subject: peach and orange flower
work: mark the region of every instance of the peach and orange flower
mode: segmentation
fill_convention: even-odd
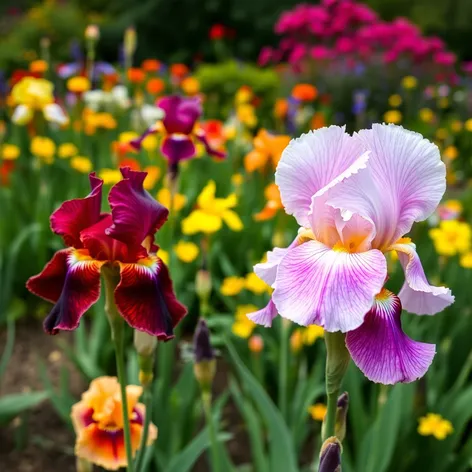
[[[271,161],[274,169],[276,168],[283,151],[290,141],[290,137],[286,135],[274,135],[270,133],[265,129],[261,129],[255,137],[253,141],[254,149],[245,156],[244,160],[244,164],[246,171],[251,173],[255,171],[264,169],[269,161]]]
[[[88,390],[82,394],[82,399],[72,407],[71,417],[77,437],[74,451],[77,456],[108,470],[116,470],[127,465],[127,460],[124,442],[124,423],[122,411],[122,400],[119,383],[115,377],[108,377],[104,376],[93,380]],[[132,450],[134,456],[140,444],[145,414],[145,406],[137,402],[142,392],[142,387],[134,385],[127,385],[126,390],[130,423]],[[157,428],[151,422],[148,435],[147,444],[150,445],[157,437]]]
[[[268,220],[274,218],[279,210],[283,209],[283,205],[281,200],[279,188],[275,183],[271,183],[266,187],[264,191],[264,195],[267,201],[264,207],[261,211],[254,215],[254,219],[257,221],[263,221]]]

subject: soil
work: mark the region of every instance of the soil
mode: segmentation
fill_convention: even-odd
[[[73,454],[74,434],[60,418],[50,403],[46,401],[27,414],[23,425],[18,417],[6,427],[0,428],[0,471],[17,472],[76,472],[75,458]],[[20,392],[42,390],[43,386],[38,373],[38,359],[42,360],[46,363],[47,371],[53,385],[57,386],[62,366],[66,366],[70,373],[70,393],[78,399],[86,387],[83,377],[59,350],[54,338],[44,334],[40,323],[29,319],[27,323],[17,325],[14,350],[5,374],[0,381],[0,399],[3,395]],[[226,430],[230,430],[233,435],[232,440],[226,444],[229,453],[234,463],[249,462],[249,443],[235,406],[228,404],[224,412],[224,422]],[[214,384],[216,396],[227,388],[227,369],[222,364],[218,369]],[[210,468],[206,457],[202,456],[194,467],[194,472],[208,472]],[[26,431],[25,443],[19,449],[15,439],[20,431]],[[0,347],[5,345],[6,333],[0,331]],[[62,332],[61,339],[73,341],[70,333]],[[242,450],[247,452],[241,457]]]

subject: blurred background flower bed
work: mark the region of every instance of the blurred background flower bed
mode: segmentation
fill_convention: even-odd
[[[297,222],[285,213],[273,172],[291,138],[331,125],[345,125],[349,134],[383,121],[415,131],[437,145],[446,168],[447,191],[437,210],[425,221],[415,225],[411,234],[430,282],[451,288],[456,302],[435,317],[402,316],[403,328],[413,338],[436,344],[436,358],[426,375],[416,383],[387,386],[368,382],[352,362],[343,381],[350,398],[342,470],[348,472],[456,472],[472,470],[472,233],[470,223],[472,204],[472,2],[466,1],[325,0],[304,4],[291,0],[180,1],[177,9],[173,2],[117,0],[2,2],[0,26],[0,463],[2,470],[81,470],[74,453],[74,425],[69,412],[94,379],[117,374],[103,293],[75,330],[50,337],[40,327],[52,306],[30,294],[24,284],[64,246],[50,229],[50,216],[64,202],[90,193],[89,173],[95,172],[107,194],[122,179],[121,168],[148,173],[142,185],[154,201],[169,209],[169,219],[157,234],[157,257],[168,265],[177,299],[189,309],[170,342],[157,342],[152,399],[152,420],[160,434],[141,459],[149,471],[183,472],[190,471],[292,472],[315,470],[322,440],[321,425],[326,412],[324,385],[325,351],[323,327],[303,327],[278,317],[270,330],[256,324],[245,316],[267,305],[273,290],[253,272],[253,265],[267,260],[267,250],[288,246],[297,234]],[[205,418],[205,401],[200,403],[201,378],[194,370],[195,353],[190,343],[199,318],[206,319],[216,360],[212,409]],[[131,329],[125,328],[128,384],[139,385],[142,368]],[[396,252],[388,253],[389,284],[399,291],[404,277]]]

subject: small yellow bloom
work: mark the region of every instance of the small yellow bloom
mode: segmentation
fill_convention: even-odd
[[[464,126],[467,131],[472,132],[472,118],[468,119],[465,123]]]
[[[79,151],[77,147],[72,143],[65,143],[58,146],[58,156],[63,159],[71,158],[72,157],[77,155]]]
[[[250,87],[246,86],[241,86],[237,91],[235,95],[235,103],[238,105],[247,103],[251,101],[254,95],[252,90]]]
[[[31,140],[30,149],[32,154],[40,159],[47,164],[51,164],[53,162],[56,149],[56,145],[50,138],[38,136],[36,136]]]
[[[142,141],[142,145],[143,149],[149,152],[155,151],[158,147],[158,139],[155,134],[150,134]]]
[[[198,94],[200,90],[200,84],[198,80],[194,77],[187,77],[183,79],[181,83],[181,87],[185,94],[192,96]]]
[[[418,82],[416,77],[409,75],[411,76],[406,76],[402,79],[401,83],[403,88],[408,89],[412,89],[416,88]]]
[[[241,305],[237,307],[235,316],[235,320],[232,326],[232,332],[237,336],[246,339],[250,337],[257,325],[246,316],[247,314],[252,313],[257,311],[258,309],[255,305],[249,304],[247,305]]]
[[[254,128],[257,124],[257,115],[256,117],[254,106],[249,104],[240,104],[236,109],[236,115],[238,120],[242,123],[249,128]]]
[[[19,157],[20,153],[20,149],[18,146],[11,144],[5,143],[1,148],[1,153],[2,159],[7,160],[15,160]]]
[[[171,208],[171,197],[170,190],[166,188],[161,188],[157,193],[156,199],[160,203],[167,208],[172,210],[176,212],[180,211],[187,203],[187,198],[185,195],[177,193],[174,195],[172,209]]]
[[[139,134],[137,132],[133,131],[124,131],[126,132],[121,132],[118,137],[118,141],[121,143],[128,143],[128,142],[137,138],[139,138]]]
[[[450,160],[453,160],[457,158],[459,154],[457,147],[456,147],[452,145],[447,147],[446,148],[443,153],[444,157],[445,157]]]
[[[256,294],[261,294],[270,291],[270,287],[263,281],[253,272],[251,272],[246,276],[245,281],[245,288],[250,291]]]
[[[438,140],[445,140],[449,135],[449,134],[446,128],[438,128],[436,131],[435,135]]]
[[[239,173],[232,175],[231,180],[232,184],[236,187],[240,187],[243,184],[244,180],[244,176],[241,174]]]
[[[387,123],[391,123],[396,124],[401,123],[402,119],[402,114],[400,111],[396,110],[388,110],[384,115],[384,121]]]
[[[98,172],[99,179],[100,177],[103,181],[105,186],[106,185],[113,185],[120,181],[122,178],[121,172],[117,169],[113,169],[106,168],[102,169]]]
[[[156,184],[160,177],[161,173],[161,171],[159,167],[155,166],[145,166],[144,171],[148,173],[147,174],[143,184],[144,188],[149,191],[153,189],[156,185]]]
[[[418,433],[423,436],[428,436],[432,435],[439,440],[444,440],[448,435],[452,434],[454,430],[452,425],[450,421],[442,418],[439,414],[429,413],[427,415],[419,419]]]
[[[324,329],[321,327],[317,325],[310,325],[303,330],[303,341],[305,345],[313,345],[317,339],[325,337],[324,336]]]
[[[290,338],[290,345],[292,352],[297,353],[302,349],[303,345],[303,339],[302,330],[300,329],[296,329],[292,334]]]
[[[460,261],[460,265],[464,268],[468,269],[472,269],[472,252],[469,251],[461,256]]]
[[[92,171],[93,167],[93,165],[91,161],[88,157],[80,156],[75,156],[77,157],[73,157],[70,161],[70,166],[75,170],[82,173],[88,173]]]
[[[442,97],[438,99],[438,107],[441,108],[448,108],[449,104],[449,100],[448,97]]]
[[[166,251],[162,249],[159,249],[157,253],[157,257],[161,259],[164,263],[164,264],[168,265],[169,263],[169,253]]]
[[[321,422],[323,421],[326,414],[327,409],[326,405],[325,405],[321,403],[317,403],[310,407],[309,408],[309,412],[313,420]]]
[[[82,93],[87,91],[90,90],[91,86],[89,79],[87,77],[79,76],[74,76],[76,77],[71,77],[67,82],[67,88],[70,92],[75,93]]]
[[[197,257],[199,253],[199,249],[197,245],[192,242],[185,241],[181,240],[174,246],[174,250],[180,260],[186,263],[193,262]]]
[[[388,100],[389,106],[393,108],[398,108],[402,103],[402,97],[398,94],[393,94],[395,95],[391,95]]]
[[[429,108],[422,108],[419,110],[419,114],[420,120],[426,123],[430,123],[434,120],[435,116],[433,111]]]
[[[245,287],[246,282],[244,278],[235,276],[231,276],[224,279],[220,289],[221,294],[225,296],[234,296],[240,293]]]
[[[429,234],[433,241],[436,251],[439,255],[450,256],[454,256],[458,254],[466,253],[470,250],[472,233],[470,225],[468,223],[455,220],[442,220],[438,228],[430,229]]]
[[[210,181],[202,191],[197,200],[198,208],[182,221],[182,233],[189,235],[201,232],[208,234],[214,233],[221,229],[223,220],[229,228],[234,231],[241,231],[243,228],[243,224],[237,213],[232,210],[237,204],[238,200],[236,194],[231,194],[226,198],[215,198],[216,189],[216,185],[214,181]]]
[[[451,123],[451,128],[452,132],[457,133],[458,133],[462,130],[463,126],[463,123],[459,120],[453,120]]]

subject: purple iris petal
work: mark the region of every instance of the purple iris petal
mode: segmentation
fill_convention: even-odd
[[[184,160],[194,157],[196,153],[196,149],[194,144],[192,140],[187,136],[183,134],[172,134],[164,139],[161,149],[162,154],[172,163],[177,163]]]
[[[163,123],[168,134],[179,133],[187,135],[191,133],[197,120],[199,119],[202,113],[202,108],[200,99],[197,97],[183,97],[175,95],[172,96],[164,97],[157,102],[157,106],[165,111],[165,116]]]

